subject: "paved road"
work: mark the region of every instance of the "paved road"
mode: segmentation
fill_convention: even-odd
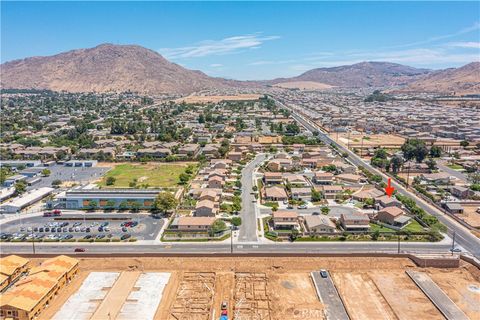
[[[326,309],[326,316],[327,320],[350,320],[342,301],[332,280],[329,273],[327,278],[322,278],[319,271],[316,271],[311,273],[312,278],[318,295],[322,303]]]
[[[217,243],[160,243],[151,244],[131,243],[112,243],[108,244],[98,243],[35,243],[36,253],[72,253],[74,249],[79,247],[86,248],[86,253],[109,253],[116,254],[127,253],[140,255],[149,253],[170,254],[230,254],[230,243],[227,242]],[[308,243],[300,242],[289,243],[286,242],[282,243],[243,243],[234,244],[233,249],[233,254],[246,254],[250,253],[271,254],[336,254],[365,253],[397,253],[398,248],[398,244],[394,242],[312,242]],[[443,243],[413,243],[401,242],[401,252],[428,254],[426,253],[444,253],[451,245]],[[2,243],[1,248],[2,254],[17,253],[32,253],[32,243]]]
[[[405,271],[417,285],[448,320],[467,320],[469,319],[464,313],[445,293],[426,273],[409,270]]]
[[[478,259],[480,259],[480,239],[472,235],[470,231],[437,209],[433,207],[426,202],[407,190],[403,186],[392,180],[392,186],[401,194],[409,197],[415,200],[418,206],[430,214],[436,216],[441,222],[447,226],[449,235],[452,236],[455,231],[456,236],[456,240],[458,244],[468,251]],[[381,176],[386,184],[388,178],[387,176],[361,159],[355,154],[333,140],[326,134],[315,124],[309,119],[307,119],[295,111],[290,109],[292,112],[292,116],[308,130],[319,132],[319,136],[324,143],[335,145],[341,153],[348,153],[348,160],[356,166],[362,166],[371,172]],[[277,102],[280,106],[289,108],[277,100]]]
[[[462,172],[452,169],[446,165],[439,161],[437,163],[438,168],[445,172],[446,172],[452,176],[453,176],[465,183],[469,182],[468,181],[467,175],[466,175]]]
[[[240,216],[242,219],[242,224],[239,231],[238,241],[243,242],[254,242],[258,241],[257,230],[257,223],[256,204],[254,195],[251,194],[253,185],[254,185],[253,176],[255,168],[266,158],[266,154],[258,154],[242,171],[242,176],[241,180],[242,186],[242,208],[240,212]]]

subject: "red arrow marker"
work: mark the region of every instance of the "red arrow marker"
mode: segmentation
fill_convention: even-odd
[[[391,186],[391,178],[388,178],[388,185],[389,186],[385,187],[385,191],[388,196],[391,197],[395,189],[395,188]]]

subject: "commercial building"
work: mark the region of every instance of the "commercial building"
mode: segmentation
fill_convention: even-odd
[[[41,200],[50,194],[55,190],[49,187],[44,187],[27,192],[22,195],[11,200],[5,203],[0,206],[0,213],[16,213],[29,206]]]
[[[151,209],[156,198],[161,190],[159,189],[82,189],[78,189],[72,189],[58,195],[48,206],[52,208],[67,209],[75,209],[100,208],[123,209],[133,208],[144,209]]]
[[[72,279],[78,273],[78,260],[63,255],[46,260],[39,266],[31,269],[29,275],[25,278],[20,280],[4,294],[0,296],[0,319],[25,320],[31,320],[38,317],[42,311],[55,297]]]
[[[11,255],[6,257],[0,258],[0,291],[2,291],[8,286],[12,283],[16,281],[20,276],[28,271],[29,267],[29,260],[16,255]]]
[[[41,164],[43,163],[39,160],[1,160],[0,163],[0,167],[8,167],[17,168],[22,166],[25,167],[35,167],[43,165]]]

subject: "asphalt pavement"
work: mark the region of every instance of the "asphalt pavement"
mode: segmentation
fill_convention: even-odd
[[[238,239],[239,242],[254,242],[258,241],[257,228],[256,200],[254,195],[251,193],[253,192],[252,188],[254,184],[253,177],[255,168],[266,158],[266,154],[258,154],[251,162],[246,165],[242,171],[242,176],[241,180],[242,186],[242,208],[240,212],[240,216],[242,220],[242,223],[240,227]]]
[[[149,253],[166,254],[231,254],[231,247],[229,241],[223,242],[204,242],[200,243],[186,242],[159,243],[145,244],[141,242],[125,243],[35,243],[35,253],[72,253],[75,248],[81,247],[86,249],[86,253],[99,254],[105,253],[118,254],[127,253],[140,255]],[[367,254],[378,253],[398,253],[398,244],[394,242],[295,242],[283,242],[281,243],[238,243],[233,245],[233,254],[283,254],[348,254],[363,253]],[[400,242],[400,252],[405,253],[437,254],[444,253],[450,248],[450,244],[444,242],[434,243],[408,242]],[[33,243],[1,243],[2,254],[26,253],[32,253]]]

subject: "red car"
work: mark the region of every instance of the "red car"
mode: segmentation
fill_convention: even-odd
[[[85,248],[76,248],[75,247],[74,252],[85,252],[86,251]]]

